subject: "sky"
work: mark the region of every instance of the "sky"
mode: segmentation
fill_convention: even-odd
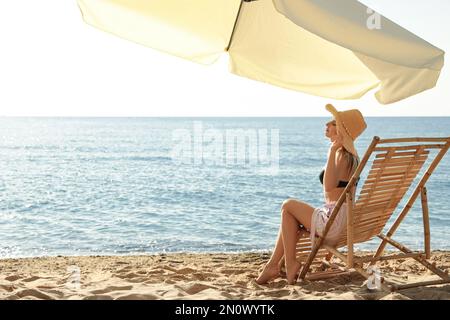
[[[436,88],[394,104],[380,105],[371,93],[358,100],[332,100],[285,89],[236,76],[228,72],[228,57],[225,53],[218,62],[211,66],[204,66],[144,47],[100,31],[84,23],[75,0],[15,0],[0,2],[0,116],[118,116],[137,117],[141,116],[238,117],[273,117],[330,116],[324,108],[326,103],[332,103],[340,110],[359,108],[365,116],[450,116],[450,67],[446,63]],[[450,49],[450,0],[362,0],[370,7],[446,52]]]

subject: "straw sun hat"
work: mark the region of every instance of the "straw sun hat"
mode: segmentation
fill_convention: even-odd
[[[343,140],[343,147],[349,152],[353,154],[358,157],[358,155],[354,145],[354,142],[359,135],[367,128],[367,126],[362,114],[359,110],[355,109],[344,111],[337,111],[335,107],[331,104],[327,104],[326,109],[333,115],[337,125],[337,133],[342,136]]]

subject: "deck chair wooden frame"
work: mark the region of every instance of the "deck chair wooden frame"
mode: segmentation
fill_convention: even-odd
[[[350,181],[339,199],[321,236],[317,235],[313,245],[307,235],[299,238],[297,245],[297,258],[303,265],[299,278],[313,280],[328,278],[344,273],[357,272],[369,280],[370,274],[365,270],[379,261],[398,259],[413,258],[440,279],[423,282],[400,284],[382,278],[382,289],[393,291],[422,286],[450,283],[450,278],[448,274],[429,261],[431,253],[430,242],[430,229],[426,183],[437,166],[448,150],[450,145],[450,138],[419,138],[381,139],[375,136],[372,141]],[[415,252],[393,239],[393,236],[417,199],[420,194],[423,214],[424,242],[424,251]],[[344,201],[348,203],[347,218],[347,229],[337,244],[331,246],[326,244],[325,238]],[[375,254],[369,256],[359,257],[355,255],[354,244],[370,240],[377,237],[382,240]],[[406,204],[386,234],[381,233],[394,211],[411,186],[413,182],[419,181]],[[357,200],[353,201],[354,190],[362,172],[369,160],[374,154],[374,159],[370,170]],[[343,261],[345,267],[331,268],[329,272],[317,271],[312,273],[312,267],[318,264],[330,267],[330,262],[333,255]],[[426,171],[418,180],[418,175],[427,159],[431,149],[438,149],[437,153]],[[399,250],[399,254],[384,255],[385,248],[388,244]],[[338,251],[342,247],[346,247],[347,251]]]

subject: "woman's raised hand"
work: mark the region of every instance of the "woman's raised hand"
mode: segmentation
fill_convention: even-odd
[[[331,139],[332,145],[331,143],[330,150],[336,151],[341,147],[343,146],[343,139],[341,135],[339,134],[337,134],[331,137]]]

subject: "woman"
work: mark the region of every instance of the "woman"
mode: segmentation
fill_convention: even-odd
[[[323,186],[325,205],[316,209],[300,200],[290,199],[283,202],[281,209],[281,225],[274,250],[270,259],[256,280],[257,284],[264,284],[280,275],[280,260],[285,256],[285,265],[288,284],[292,284],[296,282],[301,265],[296,259],[296,244],[299,238],[309,229],[312,242],[316,233],[321,234],[336,203],[359,164],[359,158],[354,145],[354,141],[367,127],[363,117],[359,110],[351,110],[339,112],[330,103],[325,108],[334,115],[334,119],[326,124],[325,136],[331,141],[328,153],[326,166],[319,176]],[[346,204],[344,203],[326,237],[326,242],[331,243],[338,240],[341,235],[345,231],[346,223]]]

